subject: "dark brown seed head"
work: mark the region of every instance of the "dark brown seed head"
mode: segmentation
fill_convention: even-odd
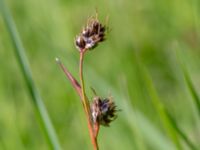
[[[105,37],[105,35],[106,27],[100,23],[98,19],[93,17],[89,20],[87,25],[77,37],[75,41],[76,46],[79,50],[80,51],[84,49],[92,49],[98,45],[98,43],[104,41]]]
[[[96,96],[96,98],[95,96],[91,105],[91,109],[92,117],[94,123],[97,123],[104,126],[109,126],[109,125],[112,121],[116,119],[117,115],[116,114],[117,111],[115,103],[110,99],[112,98],[108,98],[102,99],[101,98]]]
[[[86,44],[84,38],[82,36],[78,36],[76,39],[75,44],[78,50],[79,48],[80,51],[84,49]]]

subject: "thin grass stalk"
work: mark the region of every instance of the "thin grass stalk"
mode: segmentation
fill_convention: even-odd
[[[170,119],[169,120],[167,113],[166,115],[166,110],[164,106],[160,100],[158,96],[154,86],[150,77],[144,69],[142,72],[142,73],[144,76],[144,80],[146,83],[147,90],[148,90],[152,100],[153,104],[155,108],[158,113],[162,123],[168,135],[176,146],[177,149],[182,150],[182,148],[177,134]]]
[[[128,123],[130,124],[131,120],[133,120],[131,124],[131,128],[133,132],[134,136],[134,137],[136,144],[137,149],[142,150],[147,150],[147,147],[145,141],[144,143],[144,138],[141,134],[140,128],[138,123],[137,120],[138,117],[134,107],[134,104],[131,103],[131,99],[129,93],[128,83],[126,78],[124,74],[121,76],[120,77],[121,80],[120,84],[120,88],[122,92],[120,93],[124,93],[122,102],[123,102],[126,107],[126,108],[130,108],[131,109],[126,109],[122,110],[127,114],[124,116],[130,116],[130,114],[132,114],[131,117],[133,119],[128,119]]]
[[[172,121],[170,122],[174,125],[173,126],[179,135],[191,150],[197,150],[197,148],[190,140],[187,136],[178,126],[175,120],[172,116],[172,115],[168,113],[170,112],[167,112],[168,118]]]
[[[22,73],[32,101],[34,105],[33,105],[35,109],[36,115],[38,118],[39,123],[40,123],[45,134],[46,139],[48,142],[50,148],[53,149],[57,150],[61,149],[57,136],[50,119],[44,104],[38,91],[33,80],[33,79],[30,67],[29,66],[28,60],[25,53],[25,50],[22,43],[19,35],[17,31],[16,26],[10,13],[6,5],[3,0],[0,0],[0,6],[1,12],[8,30],[13,44],[17,60],[21,68]]]
[[[178,150],[182,150],[182,147],[179,141],[179,139],[177,133],[174,128],[173,125],[168,117],[167,113],[165,112],[167,111],[162,103],[159,98],[155,88],[153,84],[152,80],[148,73],[146,69],[141,62],[138,57],[136,53],[135,56],[138,67],[139,73],[140,73],[145,83],[150,96],[152,101],[152,103],[154,107],[158,114],[164,128],[169,137],[176,146],[176,147]]]
[[[199,116],[200,118],[200,99],[197,93],[190,77],[185,67],[182,65],[181,69],[182,69],[183,74],[188,88],[192,96],[192,98],[193,102],[197,105],[195,105],[197,108]]]
[[[96,133],[94,133],[93,126],[91,120],[92,120],[91,117],[90,107],[89,102],[85,93],[85,88],[83,76],[83,65],[84,55],[84,51],[82,52],[80,52],[80,57],[79,72],[81,87],[82,95],[82,99],[84,108],[86,115],[88,126],[90,136],[93,146],[94,150],[98,150],[99,149],[97,141]]]
[[[141,72],[141,73],[145,79],[146,83],[146,85],[153,101],[153,103],[156,108],[156,109],[159,113],[159,115],[164,126],[165,126],[165,130],[167,131],[169,136],[170,136],[177,148],[178,149],[182,149],[182,148],[179,141],[178,136],[178,134],[191,150],[197,150],[196,146],[195,146],[187,136],[180,128],[177,124],[174,118],[173,117],[165,107],[160,100],[156,90],[153,84],[152,80],[147,72],[146,68],[141,64],[139,64]],[[138,58],[137,60],[139,61]]]
[[[182,69],[186,83],[189,90],[193,98],[192,98],[194,102],[196,105],[195,105],[197,108],[199,116],[200,118],[200,98],[197,93],[190,77],[186,69],[187,68],[182,67]]]
[[[194,84],[193,86],[192,80],[186,68],[185,63],[184,64],[182,57],[181,59],[181,55],[179,51],[177,49],[176,53],[178,61],[179,61],[180,67],[183,73],[187,86],[192,96],[192,99],[195,104],[195,105],[197,108],[198,114],[200,118],[200,98],[196,90],[195,89]]]

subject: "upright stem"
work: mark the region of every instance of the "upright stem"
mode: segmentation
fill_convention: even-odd
[[[98,146],[97,139],[94,133],[93,126],[91,120],[92,120],[91,118],[91,114],[89,102],[85,93],[85,89],[83,75],[83,65],[84,55],[85,51],[81,51],[83,52],[80,52],[80,57],[79,72],[81,87],[82,87],[81,90],[82,96],[83,106],[86,114],[88,126],[89,131],[91,140],[93,145],[94,150],[98,150],[99,149]]]
[[[7,6],[4,1],[5,0],[0,0],[0,18],[2,14],[3,19],[4,17],[5,25],[6,25],[11,38],[12,43],[14,47],[14,51],[16,55],[16,58],[18,62],[21,69],[22,74],[25,80],[26,85],[32,101],[34,105],[33,106],[36,113],[36,117],[37,117],[39,123],[40,123],[43,130],[45,134],[45,136],[48,142],[50,147],[48,148],[56,150],[62,149],[61,148],[57,135],[50,118],[45,105],[34,82],[30,66],[29,65],[28,59],[26,55],[26,51],[23,45],[22,41],[18,32],[13,18]]]

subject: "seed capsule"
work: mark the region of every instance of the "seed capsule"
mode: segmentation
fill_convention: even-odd
[[[81,36],[79,36],[77,37],[75,42],[76,46],[80,51],[84,49],[86,45],[84,38]]]
[[[97,123],[104,126],[109,126],[109,125],[112,121],[116,119],[117,115],[116,114],[117,111],[115,103],[110,99],[112,98],[108,98],[102,99],[100,97],[96,96],[95,98],[94,96],[93,102],[91,104],[91,108],[92,118],[94,123]]]
[[[80,51],[84,49],[92,49],[98,45],[98,43],[104,41],[105,37],[105,35],[106,27],[100,23],[98,19],[96,18],[91,18],[88,22],[87,26],[85,27],[76,39],[75,42],[75,44],[78,50]]]

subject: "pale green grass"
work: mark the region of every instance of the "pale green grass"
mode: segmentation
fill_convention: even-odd
[[[30,95],[33,102],[33,107],[35,107],[35,111],[39,121],[42,127],[44,132],[46,135],[47,140],[50,146],[49,148],[50,148],[58,150],[60,149],[60,146],[54,129],[48,115],[47,111],[43,102],[41,98],[33,80],[32,75],[28,62],[23,45],[20,38],[11,15],[8,9],[6,3],[5,5],[4,0],[1,0],[0,3],[1,12],[8,30],[10,34],[11,40],[14,46],[16,57],[21,68],[22,73],[26,82],[27,87]]]

